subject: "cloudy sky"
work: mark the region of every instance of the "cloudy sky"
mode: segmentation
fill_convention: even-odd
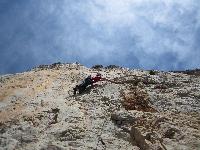
[[[170,70],[180,70],[200,67],[200,0],[0,0],[0,74],[12,73],[24,71],[40,64],[49,64],[57,62],[79,62],[89,67],[96,64],[100,64],[105,65],[114,64],[131,68]]]

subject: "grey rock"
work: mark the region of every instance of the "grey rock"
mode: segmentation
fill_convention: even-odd
[[[73,95],[73,88],[86,77],[89,75],[95,76],[94,69],[89,69],[77,63],[69,64],[56,63],[51,65],[42,65],[30,71],[13,75],[0,76],[0,97],[3,101],[0,102],[0,149],[26,149],[30,150],[39,149],[50,149],[54,150],[67,149],[125,149],[129,150],[150,149],[198,149],[200,144],[199,121],[200,103],[199,99],[200,87],[200,76],[196,75],[195,76],[181,73],[167,72],[156,71],[156,75],[149,75],[149,71],[131,69],[112,66],[107,69],[103,68],[96,70],[104,77],[114,82],[103,81],[95,83],[93,87],[88,88],[87,91],[80,95]],[[131,111],[125,108],[124,104],[126,96],[127,105],[132,104]],[[144,91],[145,97],[140,96],[136,91]],[[148,103],[144,103],[144,98],[148,98]]]

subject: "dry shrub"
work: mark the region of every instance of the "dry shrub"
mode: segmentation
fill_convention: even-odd
[[[110,66],[106,66],[105,69],[120,69],[122,67],[115,65],[108,65]]]
[[[151,75],[156,75],[156,71],[152,70],[150,70],[149,73]]]
[[[102,69],[103,67],[103,65],[98,65],[100,64],[96,65],[95,65],[90,68],[92,69]]]
[[[156,110],[150,106],[148,93],[145,91],[141,89],[136,89],[132,90],[123,94],[124,101],[123,102],[123,106],[124,106],[126,110],[135,110],[147,112],[156,112]]]
[[[167,89],[168,88],[167,85],[163,84],[157,84],[159,85],[155,85],[154,88],[155,89]]]

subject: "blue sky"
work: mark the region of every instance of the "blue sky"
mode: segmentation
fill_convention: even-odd
[[[89,67],[96,64],[100,64],[105,65],[114,64],[131,68],[153,69],[166,70],[180,70],[192,68],[199,68],[200,64],[200,0],[14,0],[0,0],[0,74],[20,72],[24,71],[41,64],[49,64],[57,62],[79,62]]]

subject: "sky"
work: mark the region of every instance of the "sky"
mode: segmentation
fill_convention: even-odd
[[[164,70],[182,70],[196,68],[200,68],[200,0],[14,0],[0,0],[0,74],[5,74],[23,72],[41,64],[51,64],[57,62],[69,63],[72,62],[79,62],[85,66],[90,67],[97,64],[106,65],[114,64],[124,67],[151,70],[149,69]]]

